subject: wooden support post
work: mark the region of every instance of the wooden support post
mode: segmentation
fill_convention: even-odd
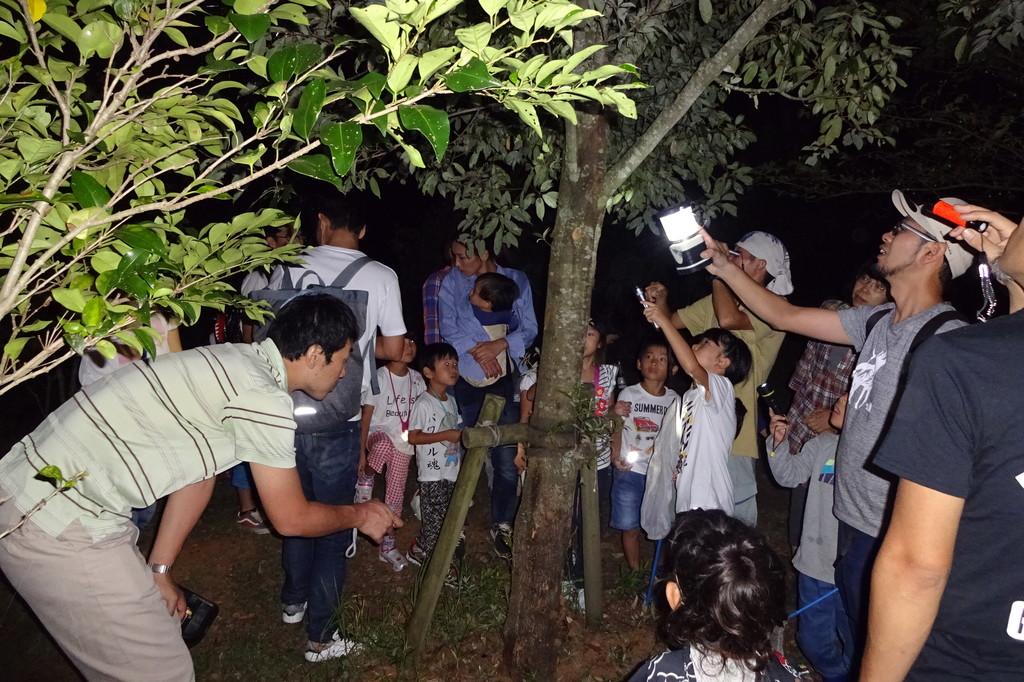
[[[596,462],[592,460],[579,467],[580,481],[582,527],[582,553],[584,572],[585,605],[586,621],[588,627],[598,627],[602,624],[603,601],[600,524],[598,488]]]
[[[406,649],[417,660],[424,647],[441,590],[455,551],[485,459],[492,444],[476,444],[468,450],[462,464],[450,504],[441,529],[439,538],[424,572],[414,609],[406,630]],[[483,403],[477,425],[496,425],[506,400],[488,393]]]

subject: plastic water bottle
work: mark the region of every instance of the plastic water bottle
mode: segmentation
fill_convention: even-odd
[[[361,480],[357,482],[354,498],[354,502],[358,504],[370,501],[372,497],[373,484],[372,480]]]

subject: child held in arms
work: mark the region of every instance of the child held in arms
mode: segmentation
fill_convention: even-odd
[[[792,488],[810,481],[804,511],[800,545],[792,561],[797,572],[798,606],[802,608],[835,590],[835,564],[837,552],[838,522],[833,513],[833,499],[836,454],[848,399],[848,393],[836,401],[829,415],[829,426],[836,431],[825,431],[806,442],[798,452],[791,452],[788,438],[790,425],[786,417],[771,412],[770,434],[767,440],[768,462],[774,477],[780,485]],[[800,615],[796,640],[807,659],[822,676],[824,682],[839,682],[848,679],[852,655],[850,644],[853,640],[846,611],[839,595],[835,594]]]
[[[518,285],[511,278],[495,272],[479,274],[468,299],[473,309],[474,315],[492,341],[505,338],[509,332],[515,329],[515,319],[513,307],[520,293]],[[501,372],[496,376],[489,377],[480,382],[470,382],[479,387],[489,386],[508,374],[510,366],[507,350],[503,350],[496,358]]]
[[[670,465],[659,469],[660,480],[650,480],[647,486],[668,484],[665,475],[670,467],[675,485],[675,513],[695,509],[720,509],[732,516],[734,495],[728,468],[728,460],[737,429],[737,411],[734,386],[744,381],[751,367],[752,357],[748,346],[731,332],[720,328],[712,328],[695,337],[691,346],[673,326],[665,312],[653,305],[644,305],[644,316],[662,329],[683,371],[693,380],[693,387],[684,393],[673,416],[675,420],[666,424],[662,431],[658,451],[667,455]],[[667,530],[671,521],[662,526]]]
[[[679,397],[677,393],[665,386],[668,375],[676,369],[672,356],[664,339],[656,338],[647,341],[641,348],[636,364],[642,378],[641,382],[624,388],[619,395],[615,408],[615,413],[624,418],[621,439],[612,438],[612,462],[615,467],[612,484],[611,527],[622,531],[622,543],[625,559],[629,568],[634,571],[640,568],[641,508],[645,490],[647,470],[663,420]]]
[[[785,574],[781,561],[756,530],[718,510],[694,510],[680,514],[669,537],[667,557],[671,576],[664,584],[664,602],[658,628],[658,636],[670,649],[641,664],[627,681],[674,680],[686,682],[791,682],[800,676],[771,645],[772,631],[784,620]]]
[[[458,353],[452,346],[446,343],[428,344],[423,351],[422,371],[428,388],[418,397],[412,410],[408,440],[414,446],[417,461],[420,503],[421,529],[407,555],[408,562],[425,566],[436,544],[453,494],[461,463],[462,451],[460,442],[463,423],[455,397],[447,393],[459,380]],[[454,563],[450,568],[445,583],[453,587],[457,585],[459,572]]]
[[[427,389],[420,373],[410,367],[410,363],[415,359],[417,348],[413,340],[406,338],[401,359],[388,362],[377,370],[377,378],[381,391],[375,395],[364,389],[362,415],[362,446],[355,503],[367,502],[371,497],[375,473],[385,473],[385,502],[394,514],[401,518],[409,463],[415,449],[408,439],[413,408],[419,396]],[[379,558],[398,573],[408,565],[405,556],[397,550],[394,533],[385,534],[380,546]]]

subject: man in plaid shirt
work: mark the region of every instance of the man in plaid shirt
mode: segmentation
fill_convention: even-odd
[[[444,267],[434,272],[427,277],[422,287],[423,316],[424,326],[424,343],[428,345],[443,341],[440,330],[439,295],[443,280],[451,270],[453,265],[452,240],[448,240],[445,245],[444,253],[447,263]]]

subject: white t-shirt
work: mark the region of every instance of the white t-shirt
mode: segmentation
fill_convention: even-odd
[[[666,414],[671,403],[680,397],[674,390],[666,388],[662,396],[655,396],[645,391],[640,383],[626,387],[619,395],[617,400],[632,403],[629,415],[624,421],[622,435],[620,456],[631,464],[630,470],[636,473],[646,475],[656,440]]]
[[[733,487],[728,469],[728,462],[736,430],[735,390],[730,381],[723,376],[709,373],[709,391],[698,385],[684,393],[678,413],[680,438],[678,472],[676,479],[676,513],[695,509],[720,509],[731,515],[734,509]]]
[[[401,336],[407,333],[403,318],[398,277],[392,269],[376,261],[372,261],[361,268],[347,285],[347,289],[364,291],[368,293],[366,326],[359,340],[359,347],[370,350],[363,356],[363,391],[368,393],[371,383],[370,377],[375,370],[375,360],[373,351],[378,330],[382,336]],[[304,271],[312,269],[328,286],[351,262],[366,255],[360,251],[334,246],[318,246],[309,249],[304,253],[302,266],[290,266],[293,281],[297,281]],[[279,289],[284,277],[283,266],[278,266],[271,275],[268,288]],[[361,416],[357,413],[350,421],[358,420]]]
[[[377,369],[377,378],[380,391],[375,397],[370,391],[363,391],[363,405],[372,405],[373,411],[369,429],[371,433],[379,431],[388,435],[397,450],[408,455],[414,455],[414,447],[408,443],[407,433],[410,428],[412,409],[419,395],[427,390],[421,374],[417,371],[410,368],[404,377],[392,373],[386,365]]]
[[[258,269],[249,272],[243,280],[239,288],[239,293],[244,296],[248,296],[255,291],[268,288],[269,282],[269,276],[263,269]]]
[[[462,449],[460,442],[443,442],[415,446],[419,482],[448,481],[456,481],[460,469]],[[420,430],[427,433],[436,433],[450,429],[462,429],[462,419],[453,395],[447,395],[447,399],[442,402],[428,391],[424,391],[416,400],[412,410],[410,430]]]

